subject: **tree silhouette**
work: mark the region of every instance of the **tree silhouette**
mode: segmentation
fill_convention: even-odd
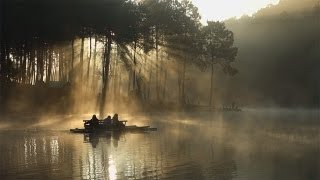
[[[237,54],[237,48],[233,47],[234,39],[233,33],[225,28],[225,24],[221,22],[216,22],[208,21],[208,26],[203,27],[202,31],[204,40],[204,55],[208,60],[211,65],[211,83],[209,105],[212,106],[213,89],[213,85],[214,65],[217,64],[222,67],[224,72],[233,76],[237,73],[237,70],[231,67],[230,64],[234,61]]]
[[[121,86],[121,72],[125,67],[130,77],[128,83],[128,90],[135,92],[137,98],[151,101],[153,96],[159,102],[166,98],[168,67],[168,58],[177,61],[179,93],[179,101],[185,105],[185,77],[187,65],[195,65],[200,68],[206,64],[202,57],[209,55],[209,45],[204,46],[203,39],[211,38],[211,42],[220,40],[207,36],[202,36],[210,26],[202,28],[198,9],[188,0],[179,1],[173,0],[144,0],[140,1],[118,0],[1,0],[1,49],[0,53],[1,97],[4,97],[6,84],[18,83],[34,85],[40,83],[48,84],[52,81],[69,82],[80,87],[78,91],[84,93],[83,87],[91,85],[94,90],[101,84],[99,103],[100,113],[102,117],[106,108],[106,100],[111,92],[109,86],[112,81],[114,88],[114,94],[116,94],[116,86]],[[236,50],[230,51],[233,41],[233,37],[229,37],[232,41],[227,40],[222,44],[226,47],[215,50],[215,57],[227,72],[234,75],[234,70],[228,65],[233,61],[232,56],[236,54]],[[100,81],[95,77],[98,72],[101,76],[101,83],[96,83]],[[151,92],[151,84],[155,84],[154,89]],[[203,50],[203,46],[208,48]]]

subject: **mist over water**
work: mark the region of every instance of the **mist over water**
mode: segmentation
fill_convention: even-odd
[[[0,150],[1,154],[0,167],[0,176],[6,179],[24,178],[75,179],[289,179],[320,179],[320,124],[317,119],[320,113],[316,111],[270,110],[247,110],[243,112],[209,112],[177,113],[170,115],[155,113],[144,115],[129,116],[123,115],[132,124],[150,125],[158,128],[157,132],[139,133],[108,133],[97,136],[93,135],[73,134],[69,133],[68,128],[82,127],[81,118],[89,117],[87,115],[66,119],[57,126],[48,126],[44,123],[32,126],[42,128],[22,131],[12,130],[0,130]],[[61,120],[63,116],[55,117]]]
[[[1,0],[0,10],[0,179],[183,179],[246,179],[253,180],[268,179],[320,180],[320,78],[320,5],[318,0],[282,0],[277,4],[262,8],[250,17],[232,18],[223,22],[210,22],[201,25],[201,15],[191,1],[159,0],[130,1],[124,0],[72,0],[66,1],[60,0]],[[94,125],[93,133],[73,134],[68,129],[83,128],[83,120],[90,120],[94,113],[100,119],[119,113],[119,120],[127,120],[129,125],[157,127],[157,131],[147,132],[120,132],[112,125],[112,132],[96,133]]]

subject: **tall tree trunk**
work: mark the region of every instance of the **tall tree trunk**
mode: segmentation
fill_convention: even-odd
[[[59,58],[58,56],[59,70],[59,81],[64,81],[64,72],[63,68],[64,70],[63,59],[63,55],[62,48],[59,48],[58,52]]]
[[[28,49],[27,42],[26,42],[23,52],[22,68],[21,70],[22,72],[22,79],[21,79],[23,84],[26,84],[26,74],[27,70],[26,72],[27,68],[26,66],[27,60],[27,55]]]
[[[83,77],[83,65],[84,51],[84,39],[85,41],[84,35],[81,39],[81,43],[80,58],[80,68],[79,66],[80,70],[79,69],[80,72],[80,80],[82,83]]]
[[[167,78],[168,64],[168,60],[164,61],[166,62],[165,67],[164,78],[163,93],[163,99],[165,102],[166,98],[166,92]]]
[[[35,51],[32,47],[30,53],[29,51],[29,56],[27,66],[27,82],[30,84],[32,84],[32,82],[31,79],[32,81],[31,74],[31,69],[32,61],[35,61],[35,53],[34,53]]]
[[[163,58],[164,54],[164,51],[161,51],[160,62],[160,75],[161,75],[159,79],[160,79],[159,86],[159,92],[161,95],[161,100],[163,103],[164,98],[163,94],[165,87],[166,89],[164,79],[165,78],[164,67],[164,62]]]
[[[155,81],[156,87],[156,96],[158,103],[160,99],[159,84],[159,74],[158,70],[159,71],[158,67],[159,61],[159,42],[158,31],[158,27],[156,27],[155,39],[156,51],[156,61],[155,65],[156,71],[155,79],[156,83]]]
[[[145,54],[144,57],[144,69],[143,74],[145,77],[144,88],[143,86],[144,90],[142,91],[144,91],[144,95],[143,99],[146,101],[148,97],[147,92],[148,94],[147,89],[147,54]]]
[[[119,81],[119,77],[121,73],[120,71],[119,62],[119,48],[117,45],[116,50],[114,61],[114,77],[113,94],[113,102],[115,106],[118,106],[119,105],[117,99],[119,99],[118,89],[120,88]]]
[[[30,70],[29,68],[30,71],[28,75],[28,83],[30,84],[34,84],[32,85],[36,84],[37,78],[37,76],[36,71],[33,75],[33,67],[32,66],[34,61],[31,61],[29,62],[30,66]]]
[[[47,83],[51,81],[52,69],[53,58],[52,57],[52,49],[53,48],[49,47],[48,54],[49,58],[48,56],[48,66],[47,73],[47,77],[46,81]]]
[[[88,88],[89,86],[89,82],[90,72],[90,68],[91,56],[92,52],[91,54],[92,48],[92,38],[90,33],[89,43],[90,43],[89,47],[90,45],[89,50],[90,51],[89,54],[88,62],[87,73],[87,78]]]
[[[4,102],[4,98],[6,97],[5,93],[6,81],[6,68],[7,70],[6,63],[6,58],[5,53],[6,55],[5,48],[6,50],[5,46],[5,43],[2,37],[1,40],[1,53],[0,62],[1,60],[0,64],[1,68],[0,66],[0,106],[2,102],[3,104]]]
[[[5,25],[6,27],[5,16],[6,14],[5,1],[3,0],[0,2],[1,4],[0,9],[1,7],[0,28],[0,105],[5,102],[4,101],[5,93],[4,94],[5,82],[5,69],[7,68],[6,65],[5,48],[6,44],[5,37],[6,37],[5,32]],[[0,111],[4,109],[2,108],[1,108]]]
[[[213,103],[213,99],[212,101],[213,95],[213,85],[214,81],[213,83],[214,78],[213,80],[214,70],[214,61],[213,63],[214,59],[213,55],[212,54],[212,58],[211,71],[211,82],[210,93],[209,106],[212,107]]]
[[[71,83],[74,79],[73,80],[74,76],[74,38],[72,38],[71,47],[71,69],[69,69],[69,81],[71,81]]]
[[[36,62],[34,61],[30,62],[32,63],[31,67],[32,66],[31,72],[32,76],[31,74],[32,80],[31,84],[32,83],[33,84],[35,84],[35,83],[37,79],[35,78],[37,78],[36,75],[36,70],[35,72],[36,66]]]
[[[181,100],[182,104],[184,105],[186,104],[186,100],[185,87],[185,81],[186,77],[185,79],[186,69],[186,61],[187,61],[185,57],[183,64],[182,79],[181,89],[182,93],[181,91],[181,97],[182,95]]]
[[[150,59],[150,71],[149,75],[148,88],[148,98],[150,102],[151,98],[151,92],[152,78],[152,71],[153,73],[152,69],[153,70],[152,66],[152,62]]]
[[[95,79],[96,67],[96,63],[97,49],[97,36],[95,36],[95,43],[94,48],[93,61],[93,65],[92,80],[92,88],[95,90],[97,82],[96,84]]]
[[[90,32],[89,43],[89,59],[91,59],[92,53],[92,35]]]
[[[118,74],[118,69],[117,58],[116,56],[114,60],[114,63],[113,72],[114,70],[113,75],[113,103],[116,103],[117,98],[118,99],[116,94],[117,90],[117,84],[118,86],[117,82],[118,78],[117,80]]]
[[[122,75],[122,73],[119,73],[119,79],[118,84],[117,97],[120,97],[121,91]],[[119,69],[120,71],[120,68]]]
[[[134,52],[133,67],[133,76],[132,78],[133,90],[137,89],[136,88],[136,52],[137,46],[137,42],[135,39],[134,46]]]
[[[0,71],[1,83],[0,81],[1,85],[4,81],[3,79],[5,76],[7,67],[6,66],[6,54],[5,56],[6,52],[5,47],[6,45],[2,37],[1,40],[1,48],[0,57],[1,55],[0,60]]]
[[[43,77],[44,79],[44,71],[45,67],[43,66],[45,66],[44,61],[44,51],[41,43],[39,49],[38,47],[39,51],[37,53],[37,63],[39,70],[39,81],[43,82],[44,81]]]
[[[47,59],[48,55],[48,53],[47,46],[44,51],[44,58],[43,56],[44,60],[43,58],[44,62],[44,76],[46,77],[45,82],[47,82],[48,70],[48,57]]]
[[[131,87],[132,77],[131,70],[129,70],[128,77],[128,99],[130,97]]]
[[[178,67],[178,100],[180,105],[181,103],[181,95],[182,97],[181,92],[182,92],[181,89],[181,69],[182,68]]]
[[[17,64],[19,75],[18,79],[18,83],[22,83],[23,69],[23,60],[24,54],[23,56],[24,52],[23,53],[24,49],[23,51],[24,48],[22,44],[22,47],[19,48],[19,55],[18,59],[19,63]]]
[[[103,68],[105,69],[104,72],[104,77],[102,85],[102,92],[100,103],[100,118],[103,118],[105,114],[105,107],[106,103],[105,102],[108,88],[109,76],[109,70],[111,53],[112,43],[111,30],[109,29],[106,36],[106,40],[105,49],[106,47],[105,54],[104,64]]]

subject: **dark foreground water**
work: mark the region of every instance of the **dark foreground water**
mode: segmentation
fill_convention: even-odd
[[[287,179],[320,180],[320,128],[319,113],[315,111],[302,112],[296,111],[267,111],[251,111],[239,113],[203,113],[181,114],[166,116],[156,114],[140,117],[130,117],[132,122],[138,124],[148,124],[159,128],[157,132],[143,133],[108,133],[98,136],[68,133],[68,129],[75,125],[81,128],[81,122],[68,122],[54,128],[43,127],[35,130],[35,126],[26,130],[0,130],[0,179],[121,179],[236,179]],[[46,122],[48,127],[54,127]],[[62,117],[51,117],[57,119]]]

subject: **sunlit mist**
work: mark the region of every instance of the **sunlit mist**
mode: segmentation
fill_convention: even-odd
[[[263,179],[320,180],[320,22],[320,0],[0,0],[0,179],[104,179],[108,180],[159,179],[187,180],[217,179],[228,180],[235,179],[258,180]]]
[[[244,15],[251,15],[256,12],[260,9],[265,7],[270,4],[276,4],[280,1],[278,0],[192,0],[198,7],[202,15],[202,21],[205,22],[208,20],[217,20],[221,21],[234,17],[240,17]]]

